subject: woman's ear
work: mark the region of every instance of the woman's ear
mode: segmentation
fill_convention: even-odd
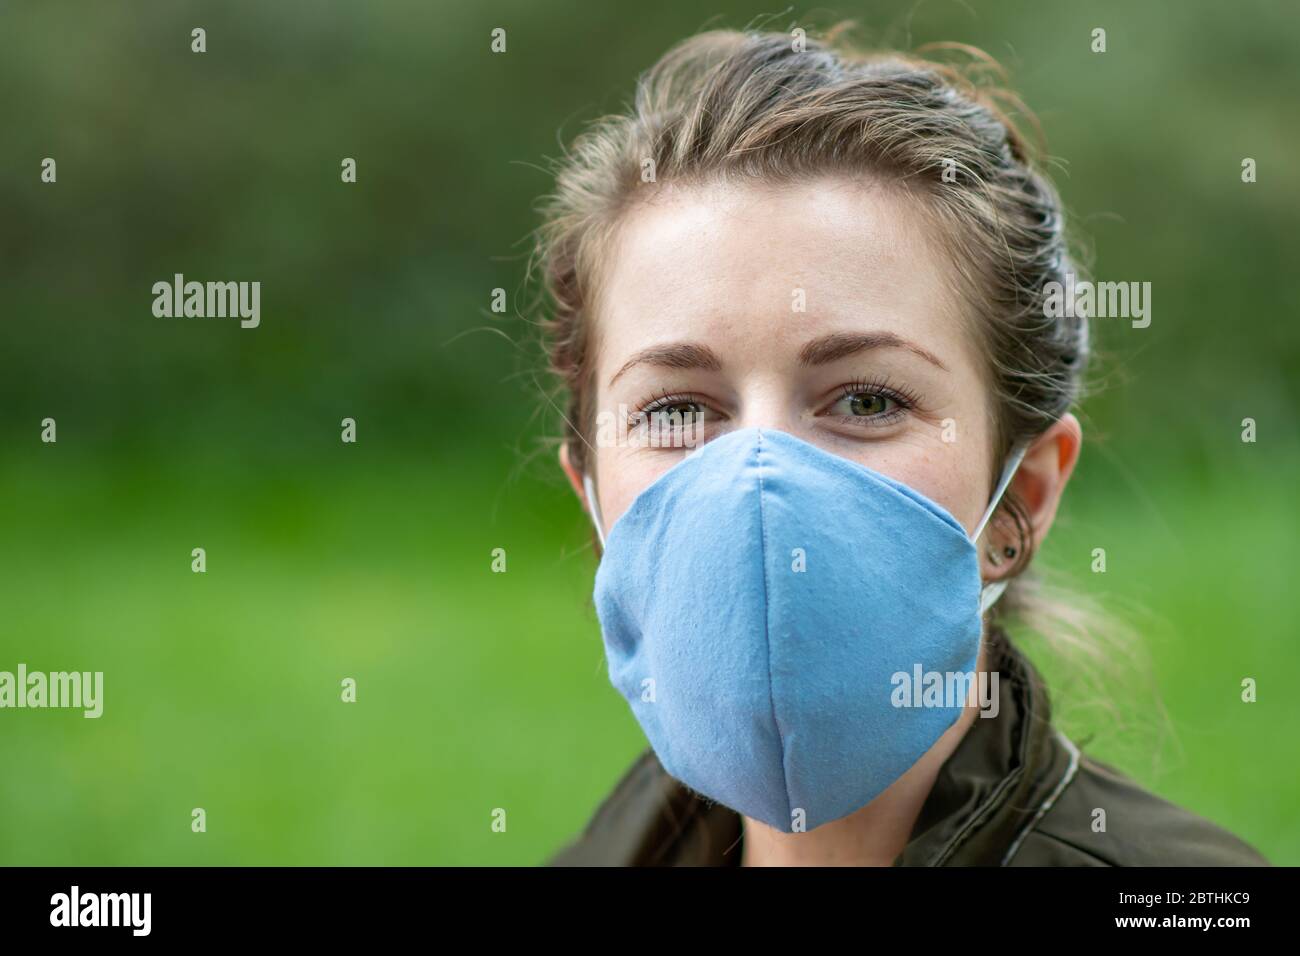
[[[1080,423],[1072,413],[1067,413],[1042,434],[1029,448],[1010,487],[1023,506],[1032,530],[1032,546],[1035,553],[1040,548],[1053,522],[1063,493],[1080,454],[1082,437]]]
[[[567,442],[561,442],[558,454],[560,465],[584,509],[589,511],[581,473],[577,471],[570,459]]]
[[[1052,525],[1064,490],[1079,456],[1082,438],[1080,424],[1074,414],[1066,413],[1030,445],[1007,491],[1017,500],[1029,525],[1030,539],[1022,543],[1016,530],[1017,524],[1002,508],[990,523],[988,547],[993,553],[981,553],[980,560],[983,577],[988,581],[997,580],[1015,572],[1022,565],[1020,555],[1003,553],[1007,547],[1018,549],[1024,544],[1031,555],[1037,552]]]

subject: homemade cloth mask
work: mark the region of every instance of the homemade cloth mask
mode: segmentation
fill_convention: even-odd
[[[666,772],[697,793],[785,832],[807,830],[850,814],[868,803],[910,768],[955,721],[965,700],[946,706],[896,706],[896,674],[975,672],[984,611],[1001,595],[1005,582],[983,588],[975,544],[1023,456],[1021,448],[1008,461],[987,510],[971,537],[947,510],[898,481],[783,432],[749,427],[714,439],[688,455],[641,492],[605,537],[590,477],[583,480],[603,552],[593,590],[612,683],[625,696]]]

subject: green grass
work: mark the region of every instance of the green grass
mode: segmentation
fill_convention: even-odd
[[[0,470],[6,544],[0,556],[0,669],[99,670],[105,672],[105,716],[89,721],[73,710],[0,711],[0,864],[535,864],[575,833],[643,743],[639,730],[605,676],[597,624],[589,602],[592,566],[583,519],[561,484],[509,478],[512,459],[505,453],[454,460],[287,464],[248,461],[239,466],[73,461],[54,445]],[[1181,750],[1124,763],[1144,784],[1240,833],[1277,863],[1300,863],[1300,788],[1290,755],[1300,710],[1287,677],[1297,672],[1294,538],[1291,469],[1260,469],[1193,482],[1153,481],[1159,503],[1085,483],[1044,556],[1097,598],[1141,606],[1156,672]],[[1096,714],[1070,732],[1098,731],[1097,755],[1127,754],[1133,742]],[[1260,703],[1239,703],[1240,676],[1259,678]],[[1108,548],[1107,575],[1087,571],[1094,546]],[[191,548],[207,548],[208,573],[191,573]],[[344,676],[358,681],[358,703],[339,701]],[[207,833],[191,833],[190,811],[207,810]],[[492,549],[506,548],[508,571],[491,573]],[[506,810],[506,832],[492,832],[493,809]],[[1120,701],[1146,713],[1149,700]]]

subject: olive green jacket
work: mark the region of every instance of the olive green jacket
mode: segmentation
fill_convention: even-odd
[[[895,866],[1260,866],[1269,864],[1257,851],[1225,830],[1145,790],[1109,766],[1082,754],[1076,745],[1051,725],[1048,697],[1040,675],[1001,631],[990,633],[990,668],[1000,670],[1000,709],[996,717],[977,719],[941,769]],[[645,750],[595,812],[584,832],[547,862],[553,866],[739,866],[744,832],[740,815],[689,790],[667,774],[651,749]],[[1097,807],[1105,810],[1105,832],[1094,832]]]

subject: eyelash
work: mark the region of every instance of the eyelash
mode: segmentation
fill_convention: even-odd
[[[638,402],[636,407],[641,414],[650,414],[664,407],[675,404],[686,403],[704,404],[703,400],[695,393],[681,393],[655,392]]]
[[[839,401],[863,393],[881,396],[895,402],[895,409],[872,416],[836,415],[837,420],[858,427],[876,427],[892,424],[906,412],[916,408],[920,401],[919,396],[905,387],[892,384],[886,380],[857,380],[842,386]]]

